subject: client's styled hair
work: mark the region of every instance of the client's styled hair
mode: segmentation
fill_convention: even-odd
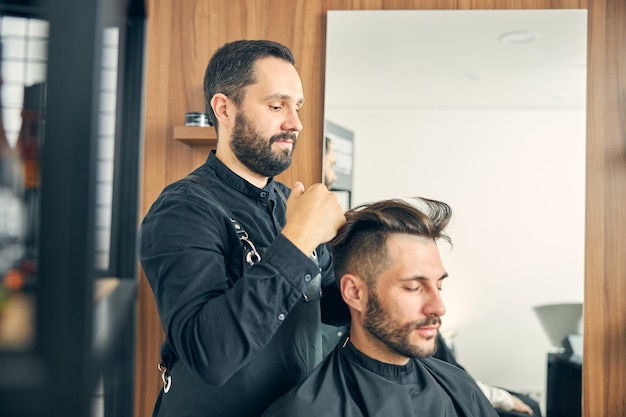
[[[346,223],[341,227],[336,236],[329,244],[331,250],[333,254],[334,271],[337,281],[348,272],[362,277],[369,286],[383,269],[388,266],[386,242],[391,234],[407,234],[419,236],[435,241],[442,238],[451,244],[451,239],[443,232],[452,215],[451,208],[445,203],[424,198],[415,198],[416,205],[400,199],[391,199],[358,206],[346,212]]]

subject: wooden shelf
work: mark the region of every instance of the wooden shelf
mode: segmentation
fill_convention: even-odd
[[[217,135],[214,127],[210,126],[205,127],[191,126],[174,126],[174,139],[190,146],[203,146],[205,145],[216,146],[217,139]]]

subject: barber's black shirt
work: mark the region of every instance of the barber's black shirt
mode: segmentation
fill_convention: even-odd
[[[321,299],[325,322],[342,323],[348,318],[347,309],[341,301],[332,272],[330,255],[323,245],[317,248],[319,266],[279,233],[285,223],[285,202],[281,195],[289,195],[288,187],[271,179],[265,188],[259,189],[235,174],[220,162],[212,151],[206,163],[193,172],[210,187],[210,194],[200,185],[187,180],[178,181],[166,187],[150,209],[141,226],[140,260],[153,292],[166,336],[161,353],[172,380],[170,392],[160,394],[155,410],[155,416],[259,416],[270,403],[308,375],[321,360],[320,300],[305,302],[302,295],[310,281],[321,271],[323,295]],[[245,260],[245,252],[230,217],[242,226],[261,255],[261,260],[251,267]]]

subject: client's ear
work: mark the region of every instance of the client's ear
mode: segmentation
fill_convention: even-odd
[[[363,313],[366,311],[367,299],[367,287],[364,281],[357,276],[352,274],[345,274],[340,281],[340,291],[345,303],[351,308],[359,312]]]

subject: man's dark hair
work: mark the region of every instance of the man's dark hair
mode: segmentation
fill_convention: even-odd
[[[335,276],[338,281],[347,273],[352,273],[364,279],[368,286],[372,286],[376,278],[389,264],[386,245],[387,239],[393,234],[406,234],[423,237],[435,241],[442,238],[451,244],[450,238],[443,232],[452,215],[451,209],[446,203],[418,197],[415,201],[422,204],[422,209],[401,199],[392,199],[358,206],[346,212],[346,222],[339,230],[337,235],[329,244],[333,254],[334,270]]]
[[[204,79],[204,89],[206,110],[212,123],[217,130],[218,122],[210,103],[213,96],[218,93],[226,94],[238,107],[242,103],[244,96],[244,88],[256,82],[255,71],[255,64],[257,60],[271,57],[284,60],[295,66],[295,59],[290,49],[283,45],[276,42],[265,40],[238,40],[224,45],[217,50],[211,58],[206,69]]]

